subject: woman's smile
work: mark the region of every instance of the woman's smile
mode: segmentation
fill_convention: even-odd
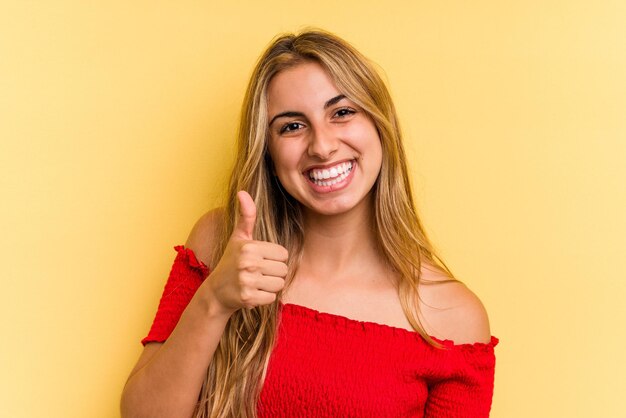
[[[331,166],[324,168],[316,168],[310,169],[305,172],[304,176],[309,182],[314,190],[319,193],[327,193],[337,191],[347,187],[351,180],[353,172],[356,167],[356,160],[349,160],[349,161],[331,165]]]

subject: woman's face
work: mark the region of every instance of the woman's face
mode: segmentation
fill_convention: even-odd
[[[318,63],[308,62],[280,72],[272,79],[268,87],[268,114],[270,125],[269,151],[274,165],[275,173],[286,191],[312,212],[325,215],[342,214],[366,203],[381,169],[382,151],[380,139],[373,121],[364,111],[340,92],[329,75]]]

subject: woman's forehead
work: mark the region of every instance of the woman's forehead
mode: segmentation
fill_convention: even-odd
[[[314,62],[307,62],[281,71],[273,77],[268,86],[268,108],[271,110],[281,111],[294,106],[301,107],[321,108],[325,105],[327,101],[338,95],[342,94],[337,87],[329,73],[319,64]]]

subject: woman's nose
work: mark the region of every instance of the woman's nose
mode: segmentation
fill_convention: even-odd
[[[312,131],[309,143],[308,150],[309,155],[317,157],[322,160],[326,160],[333,156],[339,147],[339,140],[334,132],[330,129],[323,127],[315,127]]]

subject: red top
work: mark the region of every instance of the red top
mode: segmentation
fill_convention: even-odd
[[[280,303],[280,317],[276,345],[272,352],[258,407],[258,418],[281,417],[394,417],[461,418],[488,417],[492,400],[495,365],[494,347],[499,343],[494,336],[489,343],[460,344],[434,339],[444,345],[444,349],[433,348],[416,332],[372,322],[363,322],[297,305]],[[209,272],[209,268],[196,258],[192,250],[176,245],[177,255],[164,291],[152,328],[142,343],[153,341],[163,342],[167,339],[191,298]]]

